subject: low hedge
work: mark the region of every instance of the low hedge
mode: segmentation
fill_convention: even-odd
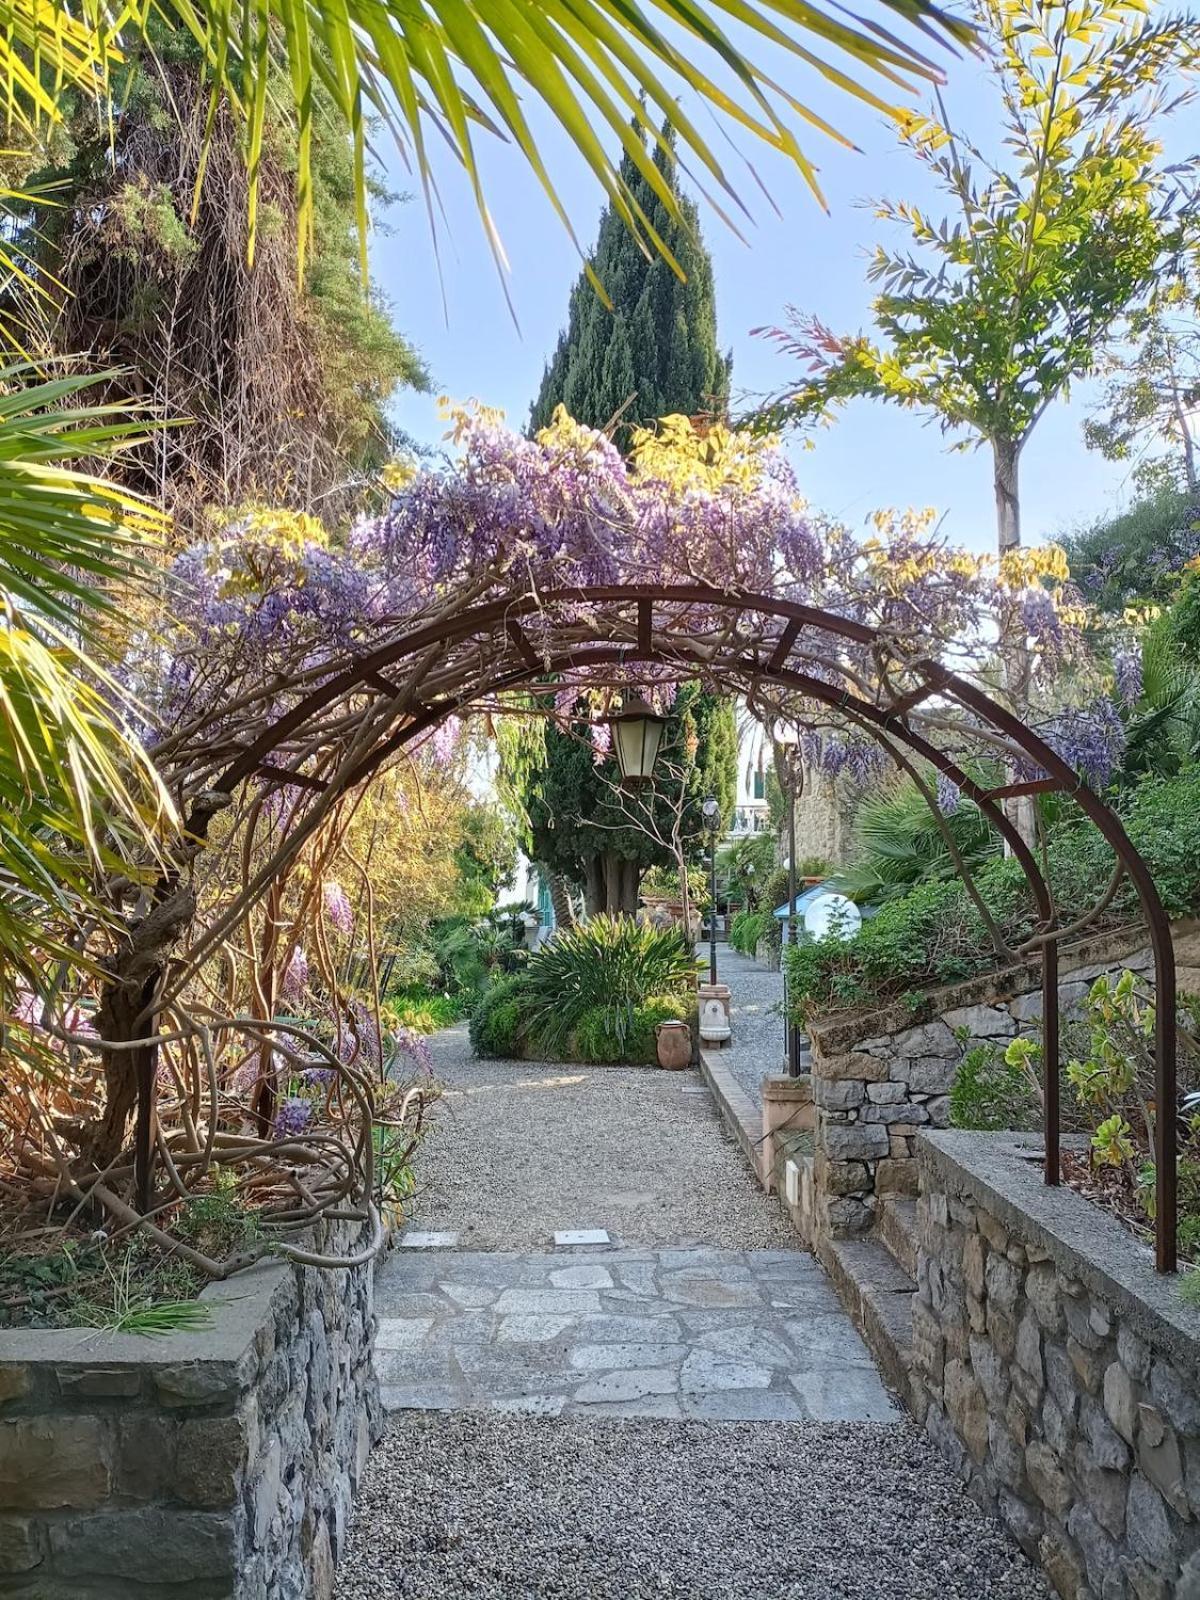
[[[647,1001],[631,1008],[615,1007],[596,1007],[586,1013],[573,1034],[571,1048],[572,1057],[588,1063],[654,1063],[657,1058],[656,1027],[664,1021],[691,1021],[694,1027],[696,1008],[694,1001],[682,995],[651,996]]]
[[[473,1050],[478,1056],[503,1059],[520,1057],[524,1050],[531,998],[525,974],[514,974],[494,980],[483,992],[476,1002],[470,1018],[469,1035]]]
[[[957,880],[925,884],[886,904],[852,939],[840,943],[829,940],[787,948],[785,955],[791,1002],[796,1019],[878,1004],[994,969],[998,962],[984,921],[963,884]],[[1168,914],[1174,918],[1200,912],[1200,767],[1174,778],[1147,779],[1122,802],[1122,818],[1132,843],[1147,861]],[[1095,906],[1109,883],[1115,859],[1110,846],[1089,822],[1076,822],[1053,829],[1047,851],[1048,875],[1064,925]],[[1013,857],[994,861],[975,876],[976,887],[1008,943],[1015,944],[1033,933],[1036,912],[1020,865]],[[1137,919],[1137,895],[1126,877],[1103,914],[1088,930],[1096,933]]]

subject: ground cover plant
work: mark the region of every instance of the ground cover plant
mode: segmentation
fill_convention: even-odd
[[[1155,1010],[1152,989],[1133,972],[1127,969],[1116,976],[1101,975],[1091,986],[1079,1016],[1068,1021],[1061,1040],[1060,1097],[1063,1130],[1083,1136],[1081,1149],[1068,1144],[1061,1155],[1064,1179],[1089,1199],[1105,1207],[1141,1237],[1150,1239],[1155,1213],[1154,1127],[1157,1114],[1153,1044]],[[951,1094],[951,1120],[954,1126],[992,1131],[1041,1128],[1043,1111],[1042,1052],[1038,1034],[1034,1030],[1004,1045],[978,1044],[963,1055]],[[1179,1068],[1181,1101],[1178,1165],[1178,1247],[1185,1260],[1200,1262],[1200,997],[1182,996],[1179,1003]]]

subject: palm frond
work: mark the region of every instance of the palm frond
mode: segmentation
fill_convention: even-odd
[[[878,789],[862,796],[854,820],[854,860],[829,883],[858,902],[878,903],[903,893],[918,883],[946,879],[956,875],[955,861],[922,793],[908,777],[897,775]],[[1000,841],[976,807],[963,796],[954,811],[943,819],[968,866],[980,864],[1000,851]]]
[[[972,46],[975,36],[969,25],[927,0],[880,0],[880,7],[909,30],[903,39],[878,22],[859,20],[839,6],[794,5],[793,0],[572,0],[494,0],[486,7],[465,0],[263,0],[239,8],[209,0],[147,0],[125,9],[114,32],[101,8],[83,7],[75,20],[43,0],[6,0],[7,35],[0,48],[14,120],[31,128],[57,117],[55,79],[101,94],[124,35],[146,33],[152,13],[189,32],[201,49],[213,94],[226,96],[243,130],[254,222],[270,80],[281,63],[297,120],[301,234],[312,228],[313,82],[322,83],[353,146],[360,219],[365,237],[367,124],[377,117],[387,126],[434,212],[431,143],[445,141],[467,177],[494,251],[501,253],[484,192],[477,151],[480,131],[508,139],[527,161],[568,231],[572,224],[526,113],[531,99],[548,110],[624,220],[652,248],[664,248],[620,176],[621,155],[632,161],[673,219],[678,216],[676,197],[653,159],[664,119],[676,128],[681,158],[737,205],[738,198],[711,145],[679,102],[680,89],[795,163],[815,191],[815,172],[792,132],[796,119],[838,136],[815,110],[775,80],[726,30],[781,49],[812,74],[876,107],[939,72],[919,45]],[[31,57],[43,65],[35,76],[25,63]]]
[[[651,996],[679,992],[695,987],[696,969],[694,950],[677,929],[660,929],[637,923],[630,918],[598,915],[583,924],[561,931],[532,957],[526,969],[530,1031],[550,1052],[565,1048],[573,1031],[588,1011],[607,1007],[619,1029],[619,1014],[632,1015],[633,1009]]]
[[[103,378],[70,375],[36,381],[35,368],[21,363],[0,369],[0,964],[34,979],[39,955],[61,951],[53,929],[82,910],[104,914],[91,887],[95,874],[127,869],[153,849],[173,811],[151,761],[125,726],[130,697],[111,669],[107,631],[152,573],[144,554],[161,530],[161,517],[146,502],[77,465],[84,459],[101,459],[145,437],[145,424],[110,406],[72,404],[79,392]]]

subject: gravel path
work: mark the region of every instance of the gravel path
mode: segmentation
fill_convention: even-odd
[[[418,1229],[459,1230],[461,1248],[512,1250],[549,1248],[555,1229],[606,1228],[617,1245],[712,1245],[735,1249],[796,1248],[797,1239],[779,1211],[758,1193],[696,1072],[667,1073],[654,1069],[475,1060],[471,1055],[465,1027],[455,1027],[432,1039],[436,1074],[446,1086],[446,1095],[435,1111],[435,1127],[418,1155],[418,1201],[413,1220]]]
[[[449,1404],[454,1410],[395,1410],[365,1476],[338,1576],[336,1600],[993,1600],[1051,1600],[1048,1588],[1000,1528],[969,1501],[930,1441],[907,1421],[686,1420],[694,1407],[707,1418],[757,1416],[747,1384],[778,1400],[789,1384],[800,1399],[769,1414],[809,1418],[889,1415],[877,1377],[818,1269],[750,1178],[705,1091],[694,1073],[474,1061],[461,1027],[433,1040],[437,1073],[448,1089],[419,1160],[419,1229],[457,1231],[457,1250],[399,1251],[378,1279],[381,1364],[402,1405]],[[739,1046],[725,1057],[751,1092],[779,1058],[778,977],[727,951]],[[618,1250],[550,1253],[554,1229],[606,1227]],[[618,1417],[630,1385],[666,1409],[661,1416]],[[563,1387],[564,1361],[573,1372],[594,1369],[605,1391]],[[448,1380],[455,1383],[443,1399],[402,1387]],[[538,1414],[548,1395],[563,1414]],[[775,1260],[732,1253],[776,1250]]]
[[[784,1023],[781,1010],[783,999],[783,976],[724,944],[719,944],[717,956],[718,976],[731,990],[731,1042],[716,1055],[744,1088],[755,1106],[761,1106],[761,1079],[765,1074],[785,1071]]]
[[[352,1539],[339,1573],[337,1600],[455,1600],[464,1596],[504,1600],[835,1600],[1049,1600],[1050,1592],[1002,1531],[967,1499],[930,1443],[910,1425],[568,1421],[483,1415],[406,1413],[393,1418],[361,1492]]]

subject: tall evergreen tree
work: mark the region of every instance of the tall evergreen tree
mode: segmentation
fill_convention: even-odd
[[[530,420],[533,430],[547,424],[559,403],[584,424],[602,428],[621,412],[615,438],[624,447],[632,428],[671,414],[723,416],[728,405],[730,358],[718,351],[712,264],[701,240],[695,206],[680,196],[683,225],[673,224],[632,162],[624,160],[623,178],[685,275],[682,281],[665,259],[645,255],[611,207],[604,215],[591,265],[612,303],[606,306],[584,273],[571,292],[568,324],[545,371]],[[674,858],[639,825],[622,826],[622,804],[612,760],[597,766],[581,738],[551,729],[518,771],[510,759],[507,780],[528,826],[528,849],[554,882],[564,878],[584,891],[587,911],[634,912],[643,871]],[[667,747],[677,747],[675,761],[660,761],[661,827],[676,808],[681,783],[687,798],[680,817],[686,853],[697,857],[705,844],[698,806],[708,793],[716,795],[728,820],[736,794],[737,737],[732,705],[686,684],[677,695]],[[674,161],[667,129],[667,147],[658,149],[654,161],[674,185]],[[690,750],[680,766],[679,749]]]
[[[581,273],[571,293],[567,325],[548,364],[529,419],[533,430],[546,425],[560,402],[579,422],[601,428],[622,411],[616,442],[627,444],[630,428],[670,414],[725,414],[728,402],[731,358],[718,350],[712,262],[701,238],[696,208],[686,197],[678,197],[682,221],[674,224],[628,156],[622,163],[622,178],[679,265],[682,279],[661,255],[644,251],[611,206],[604,213],[591,266],[611,301],[606,307],[586,273]],[[657,150],[654,162],[675,189],[673,142],[668,128],[665,146]]]

